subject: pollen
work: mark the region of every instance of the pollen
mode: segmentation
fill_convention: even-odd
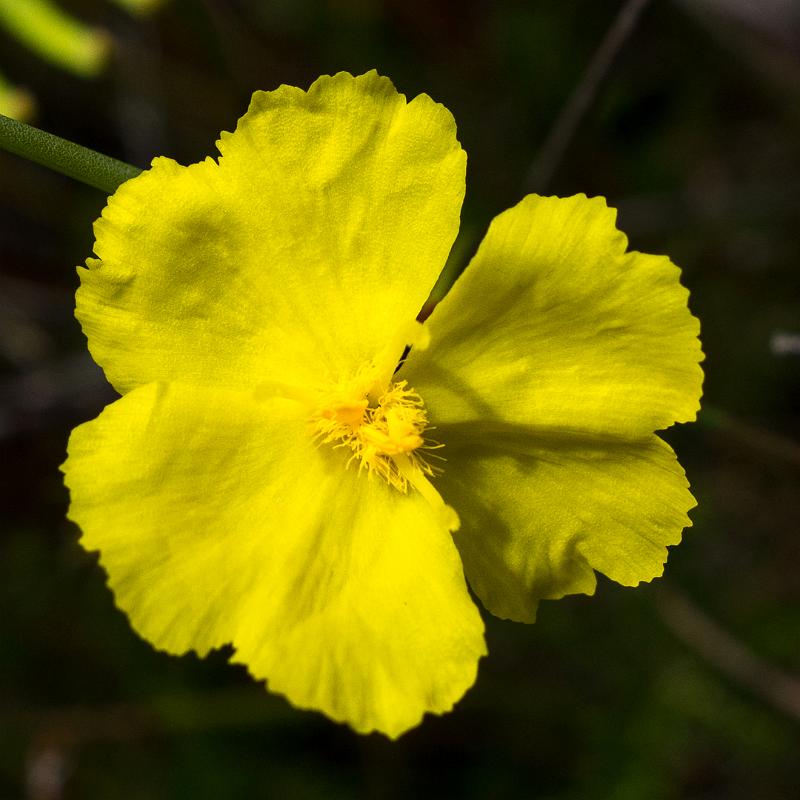
[[[433,476],[436,472],[424,455],[442,446],[425,438],[425,433],[430,429],[423,401],[419,394],[403,380],[393,383],[375,396],[370,392],[370,381],[356,380],[327,392],[311,419],[312,433],[320,443],[348,449],[351,453],[348,464],[355,462],[360,470],[377,475],[402,492],[407,492],[409,483],[418,484],[414,477]]]

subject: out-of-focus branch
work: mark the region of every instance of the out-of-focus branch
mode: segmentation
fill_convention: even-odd
[[[669,629],[693,651],[717,669],[732,681],[749,690],[778,711],[800,721],[800,680],[771,665],[724,629],[680,591],[661,587],[658,596],[658,609],[662,619]]]
[[[15,712],[5,710],[0,719],[0,732],[6,726],[30,741],[26,771],[27,800],[61,800],[69,767],[79,756],[80,748],[87,743],[99,741],[130,742],[169,733],[176,734],[190,732],[249,727],[288,728],[296,724],[298,719],[288,704],[268,695],[255,685],[220,690],[206,694],[185,693],[144,699],[139,703],[122,703],[97,707],[77,706],[58,709],[21,709]]]
[[[591,104],[615,57],[632,32],[648,0],[627,0],[609,29],[573,92],[563,108],[529,170],[525,182],[525,190],[531,192],[541,192],[547,187],[580,123]]]
[[[800,467],[800,443],[751,423],[741,420],[729,413],[705,404],[699,420],[706,428],[718,431],[728,442],[741,445],[749,450],[771,459],[776,459]]]

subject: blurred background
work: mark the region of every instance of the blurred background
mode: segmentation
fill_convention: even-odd
[[[306,86],[322,72],[380,70],[410,97],[425,91],[453,111],[469,161],[463,228],[449,265],[454,273],[464,266],[492,217],[530,192],[604,194],[636,249],[668,254],[683,268],[693,310],[702,320],[707,377],[701,420],[667,433],[687,471],[700,506],[662,581],[631,591],[601,579],[597,595],[544,603],[534,627],[487,619],[490,656],[482,661],[477,684],[449,716],[431,719],[393,744],[377,736],[364,737],[267,694],[221,654],[205,659],[166,657],[138,639],[114,604],[95,559],[77,545],[78,531],[64,519],[67,497],[58,472],[69,431],[113,399],[72,315],[77,266],[92,250],[91,224],[106,201],[101,193],[0,151],[0,590],[0,798],[375,798],[546,798],[550,800],[778,800],[800,798],[800,245],[800,4],[794,0],[641,0],[597,3],[586,0],[98,0],[0,0],[0,110],[144,168],[159,153],[189,164],[210,154],[220,129],[232,130],[254,91],[285,83]]]

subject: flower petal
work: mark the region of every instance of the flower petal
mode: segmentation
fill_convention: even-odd
[[[699,323],[687,309],[687,292],[679,283],[679,270],[665,257],[626,251],[626,237],[615,228],[615,212],[600,198],[587,199],[583,194],[565,199],[529,196],[493,221],[473,261],[429,319],[430,347],[425,352],[412,351],[402,373],[424,398],[435,424],[473,420],[495,420],[552,429],[638,436],[696,417],[702,381]]]
[[[222,133],[219,164],[211,159],[185,168],[166,158],[155,159],[152,169],[119,187],[95,226],[97,259],[88,259],[77,297],[77,313],[93,355],[119,392],[157,379],[247,388],[259,381],[297,384],[334,380],[379,356],[389,341],[396,350],[386,357],[395,362],[405,342],[396,343],[403,328],[414,320],[439,273],[457,231],[464,190],[465,156],[457,140],[453,117],[424,94],[407,103],[389,81],[373,72],[355,78],[345,73],[319,78],[307,92],[286,85],[273,92],[257,92],[234,133]]]
[[[438,434],[447,444],[448,465],[436,484],[446,501],[457,509],[462,523],[455,537],[471,587],[494,615],[519,621],[533,621],[539,599],[557,599],[567,594],[595,592],[595,569],[623,585],[633,586],[661,575],[669,546],[680,542],[682,529],[692,524],[685,512],[696,506],[683,471],[670,447],[655,435],[636,441],[612,437],[558,436],[512,425],[468,423],[442,426]]]
[[[419,493],[404,495],[350,466],[345,451],[315,446],[296,403],[286,400],[259,402],[243,392],[152,383],[134,390],[73,432],[64,469],[71,496],[70,516],[83,530],[82,545],[98,551],[119,607],[127,613],[135,629],[156,646],[173,653],[208,650],[232,642],[236,659],[297,706],[318,709],[362,732],[376,729],[394,737],[418,723],[424,713],[448,711],[474,681],[479,657],[485,652],[482,620],[467,591],[460,560],[451,537]]]

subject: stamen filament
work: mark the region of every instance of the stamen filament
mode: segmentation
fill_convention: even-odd
[[[442,523],[449,531],[454,532],[460,527],[460,520],[455,510],[446,504],[441,496],[418,466],[405,454],[395,454],[392,458],[400,475],[420,493],[438,515]]]

